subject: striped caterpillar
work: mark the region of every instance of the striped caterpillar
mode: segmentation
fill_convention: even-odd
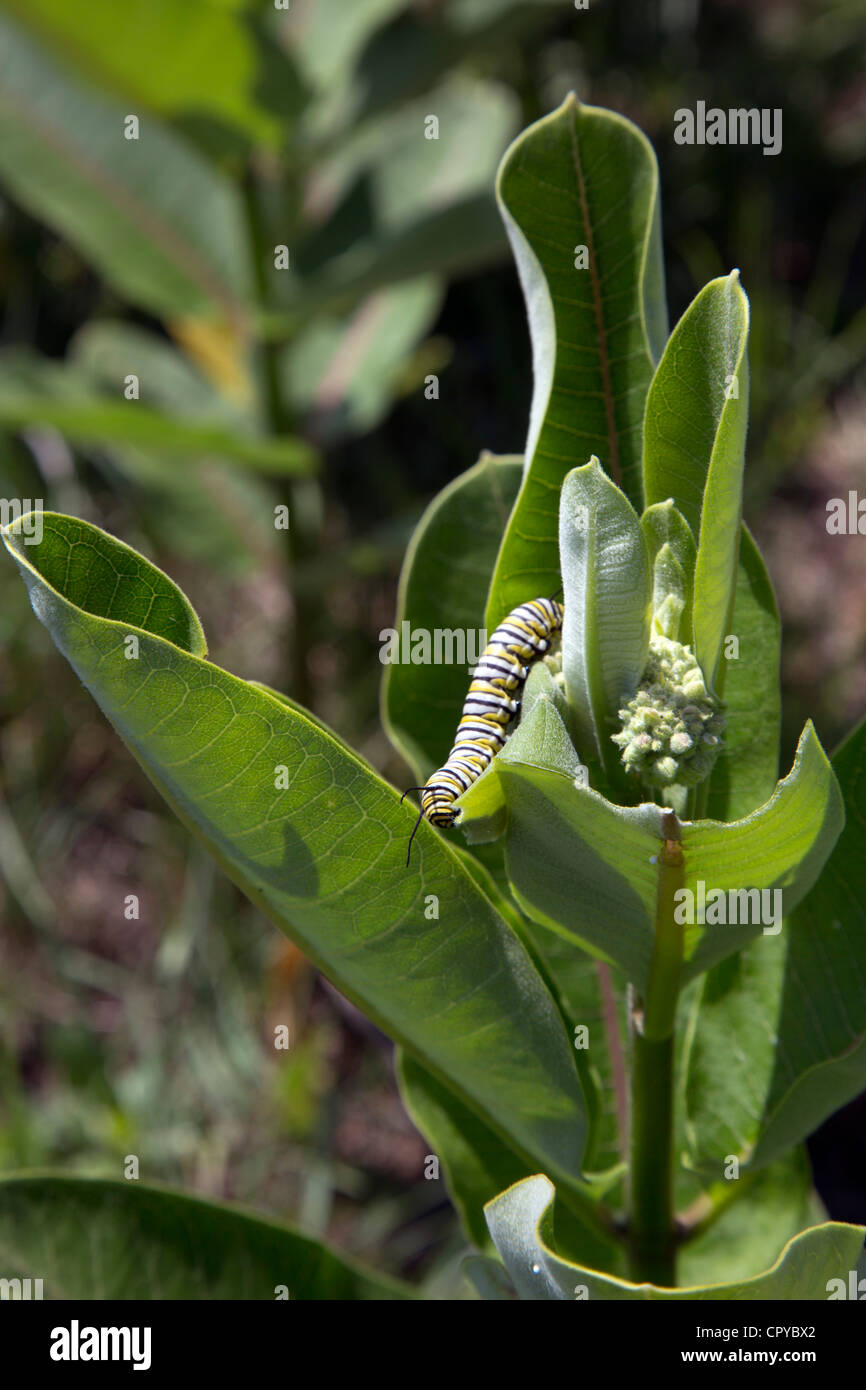
[[[445,764],[432,774],[425,785],[408,789],[421,791],[421,810],[409,840],[406,862],[409,866],[412,842],[423,817],[434,825],[446,827],[454,823],[458,813],[454,803],[482,773],[507,741],[506,729],[519,711],[523,686],[528,676],[530,665],[547,651],[563,620],[563,607],[553,599],[539,598],[524,603],[515,608],[495,630],[475,669],[458,726],[454,745]]]

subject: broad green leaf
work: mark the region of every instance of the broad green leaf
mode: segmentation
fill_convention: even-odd
[[[704,930],[697,923],[685,925],[685,980],[693,977],[739,949],[753,936],[763,934],[769,950],[782,929],[782,916],[791,912],[817,880],[840,834],[845,816],[839,785],[810,721],[801,736],[791,773],[781,781],[767,803],[740,821],[725,824],[701,819],[683,830],[683,850],[686,866],[685,885],[693,894],[698,915],[702,882],[708,899],[712,892],[728,895],[723,912],[731,908],[731,893],[761,893],[761,919],[757,923],[754,899],[749,910],[749,924],[711,923],[709,902]],[[743,912],[742,897],[736,905],[738,914]],[[770,912],[778,919],[770,923]]]
[[[526,718],[537,700],[543,698],[551,700],[564,724],[570,715],[561,672],[554,674],[547,660],[540,660],[532,664],[523,689],[520,718]]]
[[[341,0],[316,0],[316,6],[304,8],[294,5],[281,32],[291,41],[296,59],[317,88],[317,99],[305,116],[305,132],[316,140],[337,144],[349,130],[362,128],[386,111],[399,111],[423,94],[433,92],[445,78],[506,70],[517,45],[545,18],[523,0],[510,0],[503,14],[484,7],[476,14],[464,13],[450,0],[432,15],[407,0],[353,0],[350,12]]]
[[[562,663],[576,745],[586,760],[599,761],[605,769],[609,780],[624,781],[616,748],[609,737],[618,727],[617,710],[633,695],[646,667],[649,646],[652,593],[648,551],[640,522],[628,499],[603,471],[595,457],[588,464],[571,472],[562,484],[559,531],[565,609],[562,633]]]
[[[508,822],[508,816],[504,792],[498,776],[498,765],[495,759],[493,764],[479,777],[466,795],[470,798],[468,803],[461,806],[461,816],[458,822],[469,846],[484,846],[500,839],[504,833]]]
[[[665,543],[656,553],[652,570],[652,630],[672,640],[679,640],[682,616],[685,612],[688,595],[688,580],[687,575],[669,543]]]
[[[526,1162],[417,1062],[405,1055],[400,1055],[397,1068],[402,1098],[416,1125],[431,1143],[431,1153],[440,1159],[449,1190],[467,1236],[479,1248],[492,1247],[484,1216],[484,1206],[506,1187],[530,1175]],[[624,1251],[600,1219],[585,1193],[559,1187],[561,1201],[557,1216],[557,1236],[573,1256],[584,1259],[608,1271],[623,1272]]]
[[[574,1040],[574,1055],[586,1102],[589,1131],[583,1165],[584,1177],[599,1198],[617,1186],[623,1172],[628,1120],[628,1089],[625,1044],[628,1032],[626,983],[604,963],[575,948],[574,942],[527,919],[516,908],[503,860],[487,866],[498,875],[495,889],[475,857],[466,855],[471,871],[527,948],[557,1002],[568,1033]],[[554,736],[548,749],[551,759],[560,756],[569,764],[574,755],[566,736],[560,741]],[[683,1197],[683,1204],[694,1196],[694,1182],[690,1179],[690,1189]],[[532,672],[548,674],[542,662]],[[475,848],[472,855],[481,857],[485,851]]]
[[[690,646],[692,639],[692,613],[694,597],[694,574],[696,555],[696,545],[688,524],[671,499],[645,508],[641,521],[653,570],[653,614],[657,611],[668,592],[675,593],[682,605],[677,631],[663,634]],[[671,585],[670,576],[676,574],[676,583]],[[659,561],[660,552],[664,558]]]
[[[85,371],[72,365],[62,366],[23,351],[13,350],[0,354],[0,426],[16,429],[31,425],[52,425],[73,443],[87,445],[130,444],[175,457],[220,456],[261,471],[278,474],[310,473],[315,467],[315,453],[304,441],[289,436],[271,437],[232,431],[203,415],[198,418],[171,416],[149,404],[147,375],[140,382],[140,399],[124,399],[124,375],[135,372],[140,363],[132,354],[123,360],[112,397],[98,389]]]
[[[324,431],[329,439],[348,433],[361,434],[377,425],[395,397],[405,388],[407,363],[421,338],[435,322],[445,289],[436,276],[427,276],[384,288],[371,295],[347,316],[317,316],[300,331],[284,351],[283,367],[288,397],[297,415],[312,414],[317,421],[317,437]]]
[[[586,954],[563,936],[531,923],[528,930],[558,999],[568,1032],[575,1039],[575,1056],[583,1082],[590,1124],[584,1167],[585,1174],[606,1174],[622,1167],[625,1157],[628,1123],[628,1078],[627,1055],[628,1027],[626,981],[607,964]],[[585,1039],[577,1031],[586,1028]]]
[[[415,1125],[431,1145],[431,1154],[438,1158],[451,1197],[467,1236],[478,1248],[484,1248],[489,1241],[482,1208],[498,1191],[527,1175],[525,1161],[487,1127],[448,1090],[426,1071],[420,1063],[401,1053],[397,1063],[397,1075],[404,1104]]]
[[[568,1036],[572,1037],[575,1023],[600,1022],[609,1004],[600,1000],[598,986],[606,967],[573,950],[571,944],[535,925],[520,912],[515,902],[505,870],[501,845],[457,849],[476,885],[490,900],[502,918],[510,925],[529,955],[555,1001]],[[575,1046],[574,1059],[581,1082],[592,1141],[592,1150],[587,1149],[583,1168],[593,1170],[608,1166],[598,1158],[600,1125],[604,1122],[601,1072],[606,1064],[601,1036],[598,1031],[594,1039],[595,1048],[591,1064],[583,1050]],[[601,1186],[606,1186],[606,1176],[594,1172],[587,1178],[594,1199],[598,1197]],[[585,977],[579,968],[583,964],[591,974]]]
[[[458,69],[483,72],[509,67],[515,53],[545,21],[544,10],[562,0],[448,0],[432,14],[408,0],[354,0],[348,9],[344,0],[317,0],[314,6],[293,4],[280,25],[308,79],[316,84],[320,96],[309,116],[310,131],[337,140],[345,129],[360,125],[385,109],[396,109]]]
[[[468,828],[475,814],[487,814],[491,783],[507,801],[506,869],[517,901],[529,918],[571,939],[600,958],[620,967],[639,991],[644,987],[652,950],[657,897],[657,859],[663,837],[661,808],[648,803],[635,807],[616,806],[575,778],[567,734],[551,701],[538,700],[489,769],[458,801]],[[692,898],[677,900],[683,915],[685,954],[683,984],[740,949],[752,936],[763,935],[770,950],[782,926],[772,921],[780,893],[784,912],[790,911],[815,882],[843,824],[843,805],[832,770],[810,724],[801,738],[793,768],[763,807],[741,820],[727,825],[706,820],[681,825],[684,866],[683,886]],[[715,922],[720,894],[724,912],[746,917],[746,923]]]
[[[320,202],[336,207],[358,178],[366,179],[378,230],[392,232],[418,222],[422,217],[475,195],[489,193],[496,170],[518,114],[514,97],[506,87],[456,74],[418,99],[344,134],[337,149],[329,158],[318,161],[311,187],[314,214]],[[439,126],[430,125],[434,116]]]
[[[555,592],[559,584],[557,539],[559,490],[566,473],[595,454],[638,511],[642,509],[641,432],[646,391],[667,334],[655,155],[642,133],[616,113],[580,104],[572,94],[556,111],[523,131],[508,151],[499,171],[498,196],[526,300],[532,346],[534,388],[521,491],[500,554],[488,610],[488,625],[494,626],[521,600]]]
[[[831,1113],[859,1094],[866,1085],[866,875],[863,864],[863,828],[866,823],[866,725],[860,725],[832,759],[845,802],[846,824],[820,879],[791,915],[782,938],[785,950],[759,955],[754,947],[742,953],[736,971],[707,980],[707,993],[694,1024],[688,1092],[694,1161],[700,1163],[730,1139],[755,1167],[769,1162],[817,1128]],[[703,1086],[719,1084],[719,1103],[709,1106]],[[747,1019],[743,1001],[746,987],[755,1001]],[[734,1050],[725,1041],[732,1036],[739,1040]]]
[[[804,1149],[799,1149],[754,1177],[741,1179],[739,1183],[720,1181],[711,1195],[720,1202],[720,1210],[705,1228],[699,1226],[680,1247],[677,1264],[679,1284],[689,1286],[748,1279],[758,1270],[771,1266],[785,1243],[810,1225],[820,1224],[825,1215],[813,1195],[809,1163]],[[613,1274],[627,1280],[623,1249],[618,1266],[604,1266],[563,1247],[560,1217],[561,1195],[559,1188],[554,1209],[555,1230],[552,1245],[557,1252],[600,1273]],[[491,1277],[494,1289],[507,1277],[501,1265],[494,1264],[481,1272]],[[474,1271],[464,1266],[466,1273],[479,1288]],[[482,1298],[493,1296],[491,1287],[481,1294]],[[701,1212],[706,1208],[706,1198],[700,1202]],[[482,1239],[475,1242],[483,1247]]]
[[[293,51],[308,80],[325,92],[335,83],[348,80],[352,66],[373,33],[405,8],[405,0],[355,0],[348,8],[342,0],[318,0],[315,5],[303,10],[296,6],[287,15],[286,33]]]
[[[745,407],[742,389],[733,397],[731,386],[743,355],[748,324],[748,305],[736,271],[710,281],[693,300],[671,333],[648,393],[644,431],[645,439],[644,482],[647,507],[672,499],[695,535],[699,537],[705,504],[705,488],[724,415],[740,418]]]
[[[497,164],[517,124],[518,112],[513,94],[505,86],[456,74],[422,97],[344,134],[334,155],[317,161],[305,199],[310,223],[306,238],[296,248],[290,307],[294,313],[310,313],[351,303],[381,286],[430,274],[475,266],[505,252],[505,241],[491,189]],[[428,122],[438,120],[438,134]]]
[[[478,463],[446,487],[428,507],[417,528],[403,565],[393,631],[400,636],[402,661],[386,664],[382,695],[382,719],[390,738],[412,767],[419,782],[444,763],[450,751],[470,680],[468,656],[480,657],[480,652],[466,653],[467,661],[454,660],[461,642],[482,643],[484,601],[497,550],[520,481],[521,458],[499,457],[484,453]],[[426,664],[411,663],[411,640],[413,633],[441,633],[442,655],[453,659]]]
[[[714,685],[736,581],[742,505],[742,479],[748,411],[748,303],[736,272],[708,283],[696,297],[672,332],[647,396],[644,429],[644,486],[648,506],[672,498],[699,540],[695,573],[694,652],[707,680]]]
[[[741,537],[737,584],[730,635],[737,638],[736,655],[727,656],[727,641],[717,677],[717,688],[724,701],[727,724],[721,753],[711,776],[706,813],[713,819],[727,821],[744,817],[769,798],[778,777],[781,709],[779,670],[781,636],[780,622],[772,585],[759,550],[745,525]]]
[[[290,706],[206,661],[201,627],[187,600],[165,575],[111,536],[73,518],[45,513],[41,545],[24,544],[25,517],[2,534],[20,568],[37,615],[162,795],[239,886],[370,1018],[414,1054],[528,1157],[567,1178],[578,1170],[585,1129],[583,1101],[571,1051],[555,1003],[515,935],[446,844],[425,821],[419,829],[410,870],[404,853],[414,814],[359,758]]]
[[[864,920],[861,899],[851,897],[852,884],[863,880],[861,867],[863,814],[862,802],[856,813],[857,836],[848,841],[846,858],[831,860],[825,875],[792,919],[774,1069],[762,1129],[753,1159],[756,1165],[764,1163],[817,1128],[831,1114],[861,1093],[866,1085],[866,1012],[864,1008]]]
[[[721,1161],[715,1172],[716,1181],[708,1194],[710,1201],[719,1203],[719,1210],[705,1230],[699,1230],[679,1248],[677,1265],[678,1283],[692,1285],[745,1279],[772,1264],[785,1243],[806,1228],[820,1223],[827,1217],[814,1198],[809,1161],[805,1149],[799,1148],[756,1176],[725,1180]]]
[[[397,1300],[415,1297],[411,1287],[361,1267],[321,1243],[282,1224],[227,1205],[140,1183],[41,1174],[0,1179],[0,1254],[5,1278],[42,1279],[45,1300],[227,1300],[274,1300],[284,1285],[291,1300]]]
[[[742,1164],[750,1160],[761,1125],[779,1037],[777,1030],[787,951],[791,948],[789,924],[778,938],[759,938],[709,971],[693,1007],[683,1068],[687,1143],[690,1165],[706,1177],[719,1178],[728,1155],[737,1156]]]
[[[471,845],[497,839],[503,834],[508,823],[505,789],[499,777],[507,762],[527,758],[533,767],[562,775],[570,784],[588,786],[588,769],[580,760],[565,726],[558,702],[541,693],[521,716],[516,729],[510,736],[506,747],[455,803],[460,814],[457,823]]]
[[[554,1187],[546,1177],[536,1175],[510,1188],[485,1208],[491,1234],[521,1300],[565,1300],[584,1299],[672,1301],[679,1300],[711,1301],[826,1300],[828,1280],[843,1277],[856,1265],[866,1232],[863,1227],[829,1222],[813,1227],[788,1241],[772,1266],[747,1278],[698,1286],[662,1288],[646,1283],[635,1284],[568,1261],[558,1254],[550,1241]]]
[[[253,35],[242,15],[213,0],[147,0],[147,4],[118,5],[112,0],[88,0],[85,6],[70,7],[64,0],[5,0],[5,7],[69,61],[83,77],[155,111],[170,114],[206,114],[240,129],[254,140],[276,145],[282,133],[283,121],[260,106],[256,92],[263,76],[263,63]],[[278,64],[284,89],[301,93],[286,54],[277,47],[269,62]]]
[[[671,497],[663,501],[647,505],[641,517],[641,524],[646,534],[649,552],[651,559],[664,544],[670,544],[684,572],[693,571],[696,554],[696,545],[690,526]]]
[[[508,1301],[517,1299],[516,1292],[501,1263],[489,1256],[467,1256],[462,1263],[462,1271],[479,1298],[484,1301]]]
[[[10,19],[0,16],[0,178],[10,194],[37,218],[68,239],[123,298],[158,315],[217,315],[233,321],[243,319],[250,291],[250,260],[239,195],[228,179],[155,118],[142,114],[138,140],[123,138],[128,106],[94,91],[40,50]]]
[[[533,766],[562,776],[576,783],[586,783],[585,769],[579,758],[555,703],[541,696],[537,712],[528,711],[526,719],[522,719],[494,765],[495,769],[505,771],[510,763],[520,763],[531,758]]]
[[[69,345],[67,360],[71,366],[82,371],[107,392],[120,393],[126,374],[133,373],[139,377],[142,399],[173,417],[218,423],[236,433],[262,433],[263,422],[258,415],[252,383],[247,373],[247,361],[239,352],[234,386],[205,374],[188,355],[162,334],[120,319],[92,319],[76,332]]]
[[[494,779],[502,786],[508,807],[508,828],[505,843],[506,869],[518,904],[528,917],[619,968],[640,988],[646,979],[653,945],[657,871],[654,864],[662,841],[661,810],[658,806],[617,807],[574,777],[577,761],[564,727],[552,703],[541,698],[521,723],[486,774],[460,798],[464,821],[470,822],[488,781]]]
[[[408,225],[379,233],[365,225],[355,229],[352,250],[334,256],[332,261],[304,279],[294,281],[288,314],[270,316],[274,334],[283,338],[293,331],[299,318],[342,313],[367,296],[387,286],[434,274],[452,279],[466,275],[502,258],[504,247],[500,224],[492,199],[486,194],[478,194],[435,208]]]

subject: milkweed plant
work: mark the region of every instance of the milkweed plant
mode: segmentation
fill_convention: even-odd
[[[40,620],[162,796],[254,903],[395,1042],[401,1095],[430,1149],[427,1175],[444,1179],[465,1231],[467,1289],[486,1299],[824,1299],[851,1296],[865,1230],[828,1220],[812,1187],[804,1139],[866,1084],[866,876],[861,835],[866,811],[866,725],[855,730],[831,761],[810,722],[780,779],[779,617],[763,559],[741,516],[748,405],[748,303],[736,270],[706,285],[668,332],[656,159],[644,135],[621,116],[570,99],[515,140],[502,162],[496,191],[527,305],[534,385],[523,456],[483,456],[428,506],[406,556],[393,629],[383,632],[383,723],[421,790],[420,807],[389,785],[332,731],[280,693],[212,665],[195,610],[171,579],[120,541],[84,521],[50,512],[18,516],[2,532]],[[291,1229],[268,1225],[268,1248],[255,1246],[255,1219],[220,1208],[224,1237],[233,1220],[248,1223],[246,1297],[414,1297],[415,1290],[356,1266]],[[112,1211],[125,1224],[147,1204],[151,1227],[166,1218],[166,1193],[118,1182]],[[25,1248],[35,1177],[0,1207]],[[471,673],[455,637],[495,633]],[[76,1178],[56,1179],[60,1201],[75,1201]]]

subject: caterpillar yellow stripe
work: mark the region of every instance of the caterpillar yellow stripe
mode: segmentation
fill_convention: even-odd
[[[419,817],[410,837],[407,855],[408,867],[412,841],[422,818],[434,825],[446,827],[453,824],[458,813],[454,803],[482,773],[505,743],[507,727],[519,712],[522,690],[532,664],[548,650],[555,635],[562,628],[563,608],[556,600],[540,598],[523,603],[513,610],[495,630],[476,667],[465,701],[454,744],[446,763],[433,774],[422,788],[409,788],[421,792]]]

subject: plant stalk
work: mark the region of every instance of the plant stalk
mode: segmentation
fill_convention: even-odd
[[[287,566],[290,574],[316,551],[317,527],[310,517],[318,511],[319,485],[315,479],[289,477],[283,481],[288,496],[290,530],[285,533]],[[270,432],[276,436],[290,434],[294,424],[283,387],[280,364],[281,341],[261,334],[255,344],[261,376],[263,412]],[[313,703],[307,661],[307,655],[315,633],[316,619],[308,597],[293,583],[294,617],[288,643],[290,658],[287,681],[295,698],[307,707]],[[264,315],[270,308],[269,282],[264,266],[270,243],[256,170],[252,164],[247,169],[242,183],[253,266],[253,274],[260,310]]]
[[[630,1167],[629,1255],[632,1281],[675,1287],[677,1235],[674,1207],[674,1091],[675,1020],[683,952],[683,927],[674,921],[675,891],[683,885],[684,867],[678,818],[670,811],[662,818],[665,838],[660,854],[654,948],[642,1018],[633,1033]]]

